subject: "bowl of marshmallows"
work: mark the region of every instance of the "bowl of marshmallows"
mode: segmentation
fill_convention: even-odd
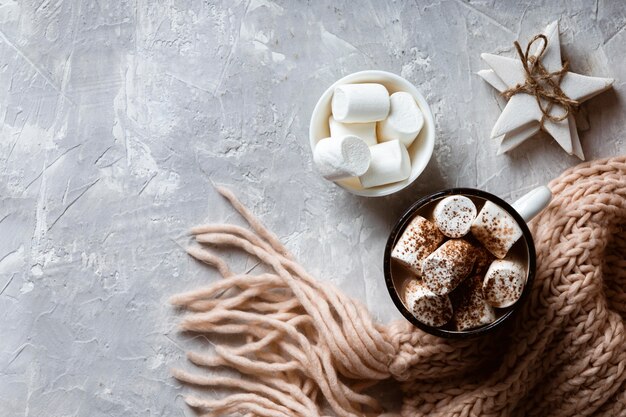
[[[351,74],[339,80],[326,90],[316,105],[311,118],[309,134],[314,163],[317,170],[323,177],[352,193],[363,196],[385,196],[406,188],[422,173],[429,161],[434,147],[434,120],[427,102],[418,90],[404,78],[384,71],[363,71]]]

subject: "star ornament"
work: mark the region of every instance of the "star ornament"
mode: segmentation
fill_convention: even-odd
[[[544,32],[536,37],[531,43],[539,45],[533,52],[529,44],[525,58],[518,46],[520,58],[511,58],[485,53],[480,56],[492,69],[482,70],[477,74],[506,97],[510,95],[510,99],[495,124],[490,137],[501,139],[498,155],[510,151],[541,130],[549,133],[567,153],[585,160],[572,111],[577,106],[571,106],[566,103],[578,104],[610,88],[614,79],[585,76],[567,71],[567,64],[562,64],[558,20],[548,25]],[[528,67],[532,67],[535,63],[539,63],[539,77],[535,77],[544,94],[530,93]],[[535,42],[539,37],[545,43]]]

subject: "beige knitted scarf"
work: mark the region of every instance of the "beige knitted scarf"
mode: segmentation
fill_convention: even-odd
[[[589,162],[568,170],[549,184],[555,196],[551,204],[530,224],[537,248],[537,272],[532,293],[515,320],[495,334],[468,340],[445,340],[424,333],[402,320],[385,326],[374,322],[363,304],[344,295],[332,285],[316,280],[292,257],[287,249],[227,189],[217,189],[249,223],[251,229],[216,223],[191,229],[197,245],[188,248],[189,255],[216,268],[224,278],[205,287],[173,297],[170,302],[187,311],[181,325],[182,330],[203,333],[211,340],[238,340],[230,344],[218,344],[207,352],[188,352],[188,359],[198,367],[235,369],[241,376],[225,373],[172,370],[179,381],[199,386],[228,389],[225,397],[187,396],[185,402],[210,416],[238,415],[283,417],[302,416],[379,416],[382,412],[371,387],[386,378],[396,380],[403,393],[402,416],[626,416],[626,336],[624,332],[626,313],[626,156]],[[269,272],[256,274],[232,272],[224,261],[209,250],[216,247],[240,249],[257,258]]]

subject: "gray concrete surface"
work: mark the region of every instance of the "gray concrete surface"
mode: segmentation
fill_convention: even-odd
[[[497,145],[487,137],[503,103],[474,72],[485,67],[478,56],[484,51],[513,55],[512,42],[519,37],[524,41],[556,17],[561,19],[562,47],[576,72],[617,78],[614,90],[586,103],[579,118],[589,128],[580,134],[588,159],[626,153],[624,107],[626,71],[626,5],[617,1],[443,1],[439,2],[347,1],[94,1],[0,0],[0,414],[4,416],[159,416],[194,415],[179,397],[187,390],[169,377],[168,367],[184,363],[182,348],[205,342],[179,335],[174,328],[178,317],[165,303],[169,295],[215,280],[217,275],[183,255],[181,234],[189,227],[207,220],[240,222],[212,189],[210,180],[230,186],[282,238],[310,271],[366,302],[381,321],[398,317],[382,283],[381,258],[388,231],[402,210],[423,193],[450,186],[477,186],[512,200],[578,162],[546,137],[531,140],[510,155],[496,156]],[[337,78],[361,69],[383,69],[403,75],[424,92],[436,115],[437,143],[435,156],[420,181],[403,193],[382,199],[357,198],[320,179],[312,170],[307,134],[309,116],[320,93]],[[231,258],[235,269],[253,265],[254,259]]]

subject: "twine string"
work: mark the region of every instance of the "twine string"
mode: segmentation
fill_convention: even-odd
[[[542,59],[546,51],[548,44],[548,40],[546,36],[542,34],[538,34],[528,43],[524,52],[518,41],[513,42],[525,72],[525,83],[517,85],[501,93],[505,98],[509,99],[514,95],[521,93],[525,93],[534,96],[541,111],[543,116],[540,122],[540,128],[543,129],[545,119],[555,122],[559,122],[564,120],[577,109],[580,103],[568,97],[562,90],[560,86],[563,77],[567,72],[569,68],[569,64],[566,60],[560,69],[553,72],[549,72],[542,63]],[[563,115],[556,115],[552,114],[553,105],[560,105],[564,110]],[[537,55],[531,54],[531,49],[534,44],[541,41]]]

